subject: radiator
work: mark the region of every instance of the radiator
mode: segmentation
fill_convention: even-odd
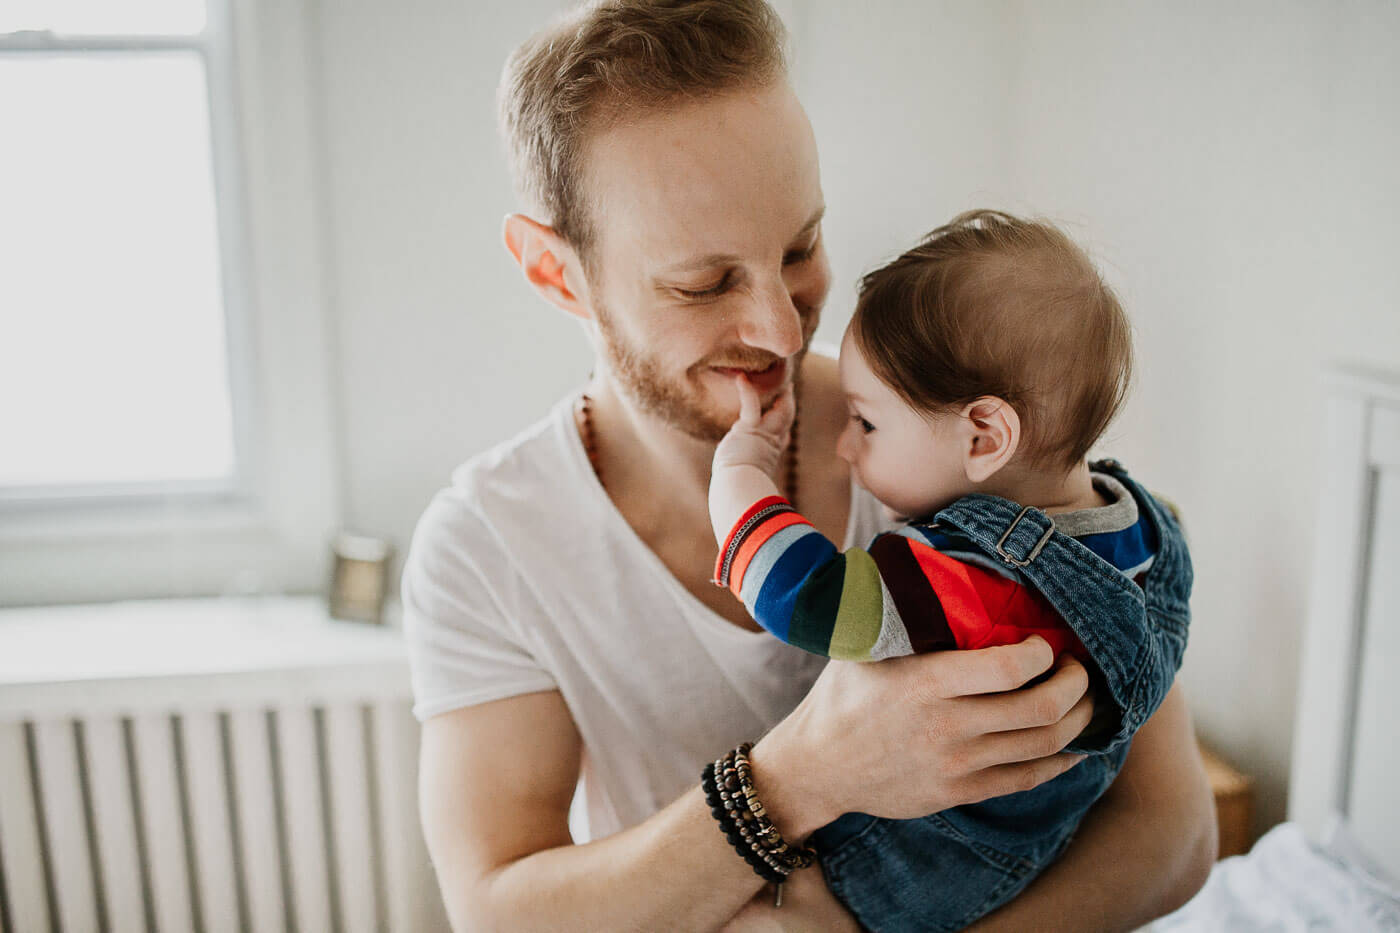
[[[323,931],[410,933],[447,928],[420,834],[416,808],[417,725],[409,712],[406,668],[397,632],[328,621],[315,600],[280,600],[255,603],[183,601],[129,604],[103,613],[79,607],[0,612],[0,931],[108,931],[319,933]]]

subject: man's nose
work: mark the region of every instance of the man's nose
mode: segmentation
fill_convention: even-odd
[[[761,291],[755,291],[740,325],[740,338],[747,345],[766,350],[779,357],[789,357],[798,352],[803,342],[802,319],[784,283],[780,280]]]

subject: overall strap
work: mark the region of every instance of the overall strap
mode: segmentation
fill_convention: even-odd
[[[1106,751],[1127,740],[1161,703],[1178,669],[1185,644],[1185,598],[1180,592],[1181,561],[1188,560],[1185,584],[1189,596],[1189,562],[1176,525],[1139,486],[1129,481],[1124,483],[1157,528],[1159,550],[1142,589],[1079,541],[1056,530],[1052,517],[1041,511],[996,497],[976,494],[960,499],[934,516],[936,524],[956,531],[988,555],[1015,569],[1046,597],[1078,637],[1098,667],[1108,694],[1118,715],[1112,731],[1101,731],[1079,751]]]

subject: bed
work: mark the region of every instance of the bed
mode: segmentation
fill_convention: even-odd
[[[1289,819],[1263,836],[1247,855],[1221,860],[1200,894],[1179,911],[1148,926],[1149,931],[1400,931],[1400,679],[1393,675],[1400,666],[1400,377],[1351,368],[1329,371],[1324,378],[1325,414],[1321,451],[1325,452],[1318,512],[1312,591],[1300,669],[1300,691],[1290,778]]]

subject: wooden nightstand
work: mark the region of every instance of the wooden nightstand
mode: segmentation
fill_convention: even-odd
[[[1219,858],[1247,854],[1253,843],[1252,828],[1255,796],[1254,779],[1238,771],[1204,746],[1198,744],[1214,796],[1219,829]]]

